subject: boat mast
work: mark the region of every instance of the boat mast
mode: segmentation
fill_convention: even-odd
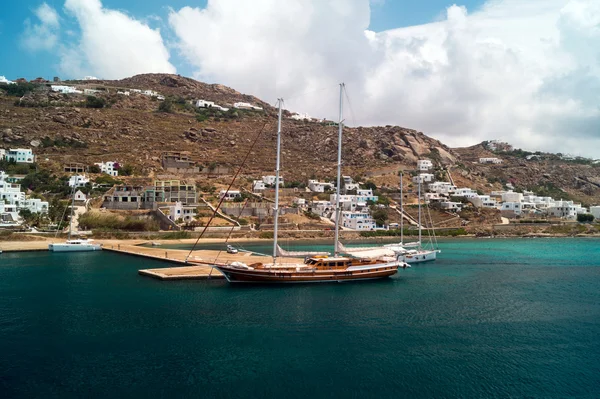
[[[75,187],[76,189],[78,179],[74,179],[74,184],[72,192],[72,201],[71,206],[70,219],[68,237],[68,241],[72,240],[71,239],[72,226],[73,220],[74,207],[74,203]]]
[[[419,174],[418,181],[418,231],[418,239],[419,247],[421,244],[421,238],[422,240],[421,233],[421,183],[421,177]]]
[[[339,121],[338,126],[338,148],[337,171],[336,205],[335,208],[336,215],[335,220],[335,229],[334,252],[334,256],[338,257],[339,251],[338,249],[339,245],[339,226],[341,214],[340,209],[341,177],[341,168],[342,144],[343,122],[343,91],[345,87],[345,83],[340,83]]]
[[[278,101],[279,104],[278,111],[277,144],[276,162],[275,177],[275,194],[274,217],[274,230],[273,253],[273,264],[275,265],[277,260],[278,232],[279,197],[280,165],[281,137],[282,108],[283,101],[282,97]]]
[[[403,174],[401,171],[400,176],[400,208],[401,216],[400,221],[401,237],[400,244],[403,244],[403,219],[404,215],[403,208]]]

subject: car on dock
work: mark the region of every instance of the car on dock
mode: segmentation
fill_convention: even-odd
[[[239,250],[234,247],[230,245],[227,245],[227,253],[233,254],[237,254]]]

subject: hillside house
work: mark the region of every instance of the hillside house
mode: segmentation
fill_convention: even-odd
[[[356,195],[357,206],[366,206],[368,201],[373,201],[371,202],[376,203],[378,200],[378,196],[373,195],[373,190],[369,189],[358,189]]]
[[[7,151],[5,151],[4,158],[8,161],[13,161],[17,163],[34,163],[35,157],[31,149],[16,148],[18,149],[10,149]]]
[[[117,94],[120,95],[130,96],[130,91],[119,91],[121,90],[117,91]]]
[[[418,160],[417,163],[417,170],[422,171],[428,171],[432,169],[433,168],[433,164],[431,160],[425,159],[421,160]]]
[[[63,168],[64,172],[71,173],[78,173],[78,174],[87,172],[87,166],[82,163],[67,163],[69,164],[65,164]]]
[[[240,191],[238,190],[231,190],[227,191],[222,189],[219,193],[219,197],[220,199],[224,198],[225,201],[232,201],[236,199],[237,198],[241,198],[242,196]]]
[[[9,177],[4,171],[0,171],[0,203],[7,205],[13,205],[17,212],[23,209],[26,209],[34,213],[47,213],[49,204],[45,201],[38,199],[27,198],[25,193],[21,191],[21,187],[20,184],[8,183]]]
[[[253,191],[254,193],[258,193],[263,192],[267,188],[265,184],[262,180],[254,180],[253,183]]]
[[[98,80],[98,78],[94,76],[86,76],[81,80]]]
[[[74,195],[74,201],[77,202],[84,202],[87,200],[87,196],[81,190],[77,190],[77,191]]]
[[[84,89],[83,92],[83,94],[88,95],[94,95],[102,92],[100,91],[102,90],[90,89]]]
[[[441,195],[445,195],[447,196],[453,194],[457,188],[456,186],[450,183],[446,182],[435,182],[428,185],[428,191],[437,193]]]
[[[334,186],[335,187],[333,183],[319,182],[318,180],[314,180],[310,179],[312,180],[308,180],[308,187],[310,191],[320,193],[324,193],[322,192],[333,190]]]
[[[427,183],[432,182],[435,180],[435,176],[433,174],[427,173],[422,173],[418,175],[413,177],[412,180],[413,183],[418,184],[419,182],[423,184],[423,183]]]
[[[513,150],[513,146],[505,142],[503,142],[499,140],[491,140],[486,143],[486,148],[491,151],[502,151],[504,152]]]
[[[184,222],[192,222],[195,218],[197,214],[197,205],[186,205],[180,202],[176,202],[176,203],[170,206],[161,209],[163,212],[171,221],[176,222],[180,220],[180,218]]]
[[[276,176],[274,175],[269,175],[267,176],[262,176],[262,180],[266,186],[275,186]],[[284,186],[284,179],[281,175],[279,178],[279,186]]]
[[[321,201],[313,201],[311,202],[309,210],[313,213],[314,213],[322,217],[326,217],[327,216],[332,212],[334,208],[333,204],[329,201],[319,200]]]
[[[507,191],[507,192],[502,193],[501,198],[502,198],[502,202],[522,202],[524,198],[523,194],[521,193],[511,191]]]
[[[439,201],[440,207],[441,209],[447,211],[459,212],[462,210],[462,206],[463,204],[459,202],[445,201],[441,201],[440,203]]]
[[[475,195],[477,196],[468,197],[468,201],[472,203],[475,207],[480,208],[486,208],[497,209],[498,205],[496,199],[488,195]]]
[[[58,92],[64,94],[82,94],[83,92],[82,90],[78,90],[75,86],[57,85],[51,85],[51,90],[55,92]]]
[[[83,175],[73,175],[75,176],[71,176],[67,184],[71,187],[83,187],[90,182],[90,180],[87,176]]]
[[[118,163],[110,161],[108,162],[95,163],[100,169],[101,173],[107,174],[114,177],[114,176],[118,176]]]
[[[253,110],[263,110],[263,108],[258,106],[253,105],[249,103],[243,102],[237,102],[233,104],[233,107],[238,109]]]
[[[521,216],[525,214],[531,214],[539,213],[537,209],[533,203],[523,202],[502,202],[500,209],[503,215],[510,217]]]
[[[469,198],[474,197],[478,195],[476,191],[470,188],[458,188],[454,191],[453,196]]]
[[[138,185],[117,185],[110,189],[103,197],[103,202],[102,207],[108,209],[131,210],[140,209],[144,207],[145,199],[145,187]]]
[[[561,218],[569,220],[576,220],[577,216],[577,211],[578,207],[571,201],[561,201],[556,202],[552,205],[547,208],[547,214],[554,217]]]
[[[596,219],[600,219],[600,206],[591,206],[590,208],[590,212],[594,217]]]
[[[307,206],[306,201],[304,198],[299,198],[297,197],[292,200],[292,203],[299,208],[304,208]],[[600,213],[600,208],[599,210]]]
[[[298,114],[300,113],[295,113],[289,118],[296,120],[311,120],[312,118],[306,113]]]
[[[482,164],[501,164],[502,162],[502,160],[498,158],[492,157],[481,157],[483,158],[479,158],[479,163]]]
[[[341,222],[341,226],[350,229],[354,230],[363,231],[374,230],[376,227],[376,223],[375,221],[368,212],[362,212],[342,211]]]

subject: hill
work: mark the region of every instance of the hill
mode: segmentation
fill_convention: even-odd
[[[243,173],[250,178],[271,172],[275,166],[276,109],[259,99],[219,84],[207,84],[177,75],[145,74],[117,81],[90,81],[65,83],[96,90],[101,103],[89,102],[87,96],[80,94],[62,94],[51,92],[48,85],[43,85],[19,98],[7,95],[0,89],[0,147],[33,147],[41,166],[60,172],[66,163],[112,161],[131,165],[139,176],[152,176],[163,173],[160,158],[162,151],[190,151],[198,162],[204,165],[220,165],[235,168],[257,140]],[[569,163],[556,158],[528,162],[517,153],[492,154],[481,145],[466,148],[453,149],[421,132],[396,126],[345,128],[343,151],[344,174],[374,177],[386,176],[384,184],[397,185],[396,171],[414,169],[417,159],[424,157],[434,160],[442,177],[442,168],[449,168],[456,183],[461,186],[470,186],[488,192],[492,188],[500,189],[508,181],[519,187],[550,191],[589,203],[600,196],[600,168],[587,164]],[[283,172],[287,181],[305,181],[309,178],[333,178],[336,168],[337,146],[337,126],[332,122],[293,121],[287,111],[283,123]],[[262,111],[231,110],[226,112],[194,108],[192,102],[199,99],[213,101],[222,106],[232,106],[234,102],[246,102],[262,107]],[[173,112],[158,112],[161,101],[151,97],[132,93],[128,96],[117,94],[118,90],[129,89],[152,90],[165,96]],[[503,165],[481,165],[475,162],[482,155],[502,157]]]

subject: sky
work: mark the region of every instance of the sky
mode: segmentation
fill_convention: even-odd
[[[90,75],[111,80],[149,72],[176,73],[210,83],[220,83],[272,103],[281,96],[289,110],[337,120],[339,81],[346,84],[344,113],[347,125],[397,125],[419,130],[453,147],[472,145],[484,140],[501,139],[521,148],[600,158],[600,0],[465,0],[461,1],[351,0],[149,0],[143,2],[123,0],[24,0],[1,5],[0,30],[4,56],[0,57],[0,74],[10,79],[44,77],[79,78]]]

